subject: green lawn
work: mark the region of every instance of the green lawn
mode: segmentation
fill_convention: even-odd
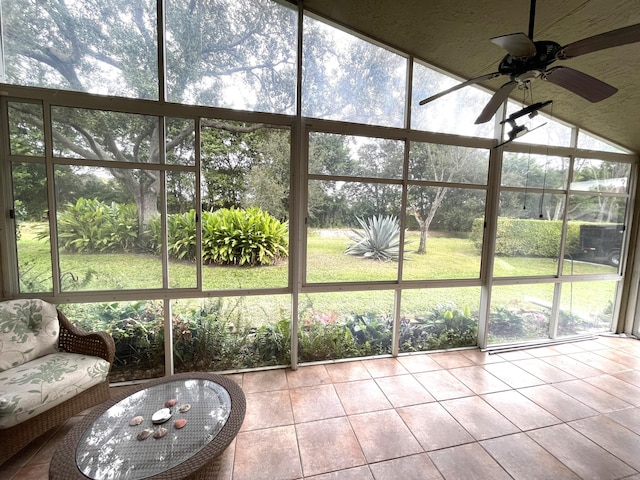
[[[162,269],[160,257],[149,254],[61,254],[64,289],[78,291],[162,288]],[[311,231],[308,236],[307,255],[307,282],[314,283],[395,280],[398,274],[398,264],[394,262],[378,262],[343,254],[349,240],[345,231],[333,231]],[[418,234],[410,231],[406,237],[410,242],[402,278],[407,280],[479,278],[480,253],[469,240],[436,236],[428,238],[426,255],[411,253],[418,245]],[[203,266],[203,290],[247,289],[286,287],[289,264],[283,262],[277,266],[250,267]],[[332,311],[341,313],[369,311],[388,313],[393,311],[393,292],[389,291],[320,293],[302,296],[300,311]],[[48,242],[35,239],[37,231],[45,227],[41,224],[26,224],[22,226],[18,249],[23,283],[31,282],[31,291],[51,290]],[[479,302],[479,287],[408,290],[403,291],[402,315],[422,313],[435,303],[454,302],[476,310]],[[583,283],[564,286],[563,307],[581,308],[586,312],[603,309],[613,298],[614,282]],[[516,276],[553,275],[558,268],[555,259],[498,257],[495,262],[496,276]],[[505,305],[528,298],[546,302],[552,301],[553,284],[523,285],[495,288],[492,305]],[[196,284],[196,266],[191,262],[169,261],[170,288],[194,288]],[[613,267],[581,262],[565,263],[565,268],[572,268],[574,273],[614,273]],[[266,302],[279,312],[288,306],[288,296],[283,295]],[[256,297],[248,303],[255,304],[251,310],[260,310],[261,297]]]

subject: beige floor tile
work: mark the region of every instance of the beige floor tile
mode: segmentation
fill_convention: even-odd
[[[626,428],[627,428],[633,431],[640,436],[640,408],[632,408],[634,409],[621,410],[614,412],[612,412],[605,415],[610,418]]]
[[[597,411],[550,385],[536,386],[518,390],[523,395],[564,422],[570,421],[597,415]]]
[[[584,342],[578,342],[562,343],[553,345],[552,348],[557,351],[561,354],[567,354],[578,353],[586,350],[579,346]]]
[[[631,354],[626,352],[614,349],[607,349],[605,350],[599,350],[594,352],[594,353],[607,359],[631,369],[640,370],[640,357]],[[606,370],[611,373],[608,369]]]
[[[604,372],[592,367],[569,356],[565,355],[541,358],[544,362],[548,363],[579,379],[600,375]]]
[[[511,476],[517,480],[579,480],[578,476],[524,433],[495,438],[480,442],[483,448],[488,451]]]
[[[349,420],[365,455],[367,462],[371,463],[423,452],[423,450],[395,410],[381,411],[350,416]]]
[[[544,384],[545,382],[520,368],[515,364],[508,362],[503,362],[486,365],[484,367],[486,370],[508,385],[512,388],[521,388]]]
[[[612,480],[637,473],[630,467],[575,430],[564,424],[527,432],[527,435],[552,454],[584,480]]]
[[[253,430],[285,425],[291,425],[294,423],[290,397],[288,390],[278,390],[280,391],[249,393],[246,394],[246,411],[244,420],[240,431]]]
[[[361,466],[358,467],[340,470],[337,471],[310,477],[306,477],[306,480],[375,480],[370,470],[369,466]]]
[[[525,431],[561,423],[560,420],[538,405],[517,391],[511,390],[510,391],[493,393],[481,396],[484,400],[521,430]]]
[[[475,364],[479,365],[483,365],[489,363],[494,363],[506,361],[498,355],[487,352],[483,352],[477,349],[472,350],[464,350],[460,352],[463,355],[469,359]]]
[[[591,377],[584,379],[584,381],[626,402],[635,406],[640,406],[640,387],[633,385],[611,375],[603,375],[595,377]]]
[[[611,374],[615,377],[633,385],[640,387],[640,370],[636,370],[632,371],[628,371]]]
[[[546,383],[554,383],[577,379],[574,376],[538,358],[532,359],[522,360],[514,362],[515,365],[538,378]]]
[[[588,383],[584,380],[574,380],[553,385],[558,389],[597,411],[601,413],[607,413],[632,407],[632,405],[594,386]]]
[[[468,358],[461,353],[457,352],[446,352],[440,353],[431,354],[431,358],[439,364],[444,368],[448,369],[461,367],[470,366],[474,365],[473,361]]]
[[[470,367],[463,367],[450,370],[450,373],[476,394],[485,394],[499,391],[510,390],[509,386],[490,373],[481,366],[472,366]]]
[[[476,396],[457,399],[442,402],[442,406],[477,440],[481,440],[503,435],[519,432],[519,429],[481,398]]]
[[[435,398],[427,392],[427,391],[411,374],[388,377],[383,377],[375,380],[378,385],[392,405],[396,408],[425,403],[434,402]]]
[[[370,467],[375,477],[375,480],[439,480],[443,478],[438,471],[426,453],[409,456],[372,464]]]
[[[513,351],[500,353],[499,351],[496,355],[507,361],[513,361],[534,358],[527,350],[515,350]]]
[[[640,435],[624,427],[606,416],[600,415],[568,423],[574,429],[578,431],[595,443],[606,450],[638,471],[640,471]]]
[[[511,478],[501,466],[478,444],[474,443],[431,452],[429,452],[429,456],[446,480],[506,480]]]
[[[387,377],[395,375],[400,375],[408,373],[404,366],[396,358],[382,358],[378,359],[366,360],[362,362],[372,378]]]
[[[435,399],[439,401],[444,400],[463,397],[473,395],[472,391],[456,378],[447,370],[437,370],[437,371],[417,373],[413,375]]]
[[[397,409],[399,414],[422,447],[426,451],[436,450],[473,442],[474,438],[459,424],[443,406],[438,403],[425,404],[406,407]]]
[[[429,371],[440,370],[444,367],[431,358],[431,355],[425,354],[415,354],[413,355],[403,355],[398,357],[397,359],[409,373],[414,373],[425,372]]]
[[[298,443],[296,437],[296,428],[292,425],[238,433],[236,440],[236,447],[233,480],[294,480],[302,477],[302,471],[298,451]]]
[[[351,362],[345,362],[325,365],[328,373],[333,383],[367,379],[371,378],[371,376],[360,360]]]
[[[327,384],[331,383],[331,379],[324,365],[311,365],[307,366],[301,367],[294,371],[292,370],[287,370],[286,373],[288,385],[290,389],[308,386]]]
[[[387,398],[377,384],[373,379],[339,383],[333,385],[336,391],[346,414],[349,415],[393,408]]]
[[[525,351],[533,357],[538,358],[558,355],[561,353],[553,346],[543,346],[545,347],[531,348]]]
[[[312,421],[346,415],[339,398],[335,390],[334,385],[320,385],[318,386],[304,387],[290,390],[291,403],[295,421],[296,423]]]
[[[591,352],[578,353],[569,355],[569,357],[579,361],[596,369],[598,369],[601,373],[607,373],[611,374],[629,370],[629,368],[625,366],[600,355],[595,351],[589,351]]]
[[[288,388],[285,369],[278,369],[272,370],[244,373],[243,377],[243,383],[242,388],[245,394],[250,393],[279,390],[284,390]]]
[[[306,477],[367,464],[362,450],[347,417],[340,417],[295,425],[297,434],[303,470],[305,478]]]

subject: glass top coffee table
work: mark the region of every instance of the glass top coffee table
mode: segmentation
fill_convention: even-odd
[[[88,478],[94,480],[122,480],[190,478],[209,478],[215,461],[237,434],[245,415],[245,397],[239,386],[231,380],[219,375],[199,372],[192,372],[153,380],[133,388],[97,407],[66,435],[51,461],[50,479]]]

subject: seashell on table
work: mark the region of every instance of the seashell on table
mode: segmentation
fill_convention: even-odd
[[[184,413],[191,409],[191,405],[187,403],[186,404],[182,404],[179,408],[178,406],[178,410],[180,413]]]
[[[155,439],[159,439],[165,436],[166,435],[168,430],[167,429],[163,427],[159,427],[154,433],[153,436]]]
[[[143,421],[144,420],[142,416],[139,415],[132,418],[129,423],[130,426],[135,426],[140,425]]]
[[[141,441],[146,439],[154,433],[153,429],[147,428],[138,433],[138,434],[136,437],[137,439]]]

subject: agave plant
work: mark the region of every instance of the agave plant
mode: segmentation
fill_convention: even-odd
[[[363,230],[353,230],[350,236],[351,242],[345,251],[346,254],[382,261],[398,261],[399,257],[400,233],[400,226],[397,217],[390,215],[385,216],[381,215],[377,215],[367,219],[366,221],[357,216],[356,218]],[[410,241],[405,241],[406,246]]]

